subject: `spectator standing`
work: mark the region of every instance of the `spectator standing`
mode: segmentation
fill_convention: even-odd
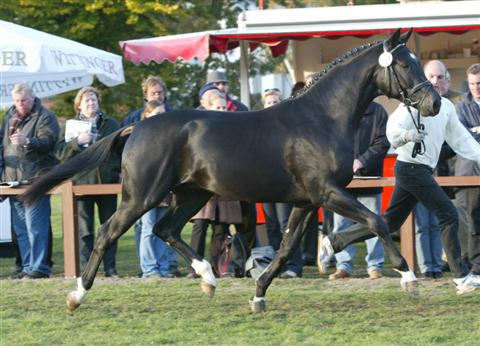
[[[60,161],[64,161],[78,154],[90,145],[119,129],[117,121],[101,112],[99,107],[100,97],[98,90],[92,87],[88,86],[79,90],[74,100],[75,120],[90,123],[90,129],[83,132],[73,139],[66,138],[66,128],[61,134],[55,148],[55,154]],[[101,224],[106,222],[117,209],[117,195],[91,195],[78,197],[76,201],[77,207],[77,223],[79,240],[80,260],[81,268],[85,267],[93,250],[94,242],[94,226],[95,204],[98,209],[99,220]],[[110,160],[95,169],[77,174],[73,178],[74,184],[110,184],[119,182],[120,164],[120,158],[114,154]],[[106,252],[103,260],[106,277],[118,278],[115,261],[117,241]]]
[[[457,291],[460,295],[480,288],[480,187],[465,188],[465,198],[468,221],[468,256],[471,266],[469,274],[461,280],[457,280]],[[477,63],[470,66],[467,70],[467,79],[469,91],[463,100],[458,104],[458,115],[460,120],[477,143],[480,143],[480,64]],[[480,176],[480,162],[468,160],[459,153],[457,157],[455,173],[458,176]]]
[[[262,203],[263,210],[265,216],[267,232],[269,243],[275,251],[278,251],[284,234],[287,229],[289,217],[294,205],[290,203]],[[279,275],[279,278],[289,279],[298,277],[302,275],[303,265],[302,251],[300,246],[295,251],[292,256],[284,265]],[[281,102],[281,91],[277,88],[263,90],[262,98],[264,108],[268,108]]]
[[[384,159],[390,146],[386,134],[386,127],[388,116],[384,108],[378,103],[372,102],[362,118],[354,139],[354,160],[352,169],[354,174],[360,176],[383,176],[383,171]],[[365,241],[367,250],[366,260],[368,276],[373,280],[383,277],[384,250],[383,246],[378,237],[374,237]],[[355,256],[355,245],[349,245],[342,251],[335,255],[337,271],[329,276],[329,280],[336,280],[350,277],[353,272],[353,260]],[[351,189],[350,191],[357,199],[361,203],[374,213],[381,215],[381,200],[382,188]],[[353,224],[353,221],[338,214],[334,213],[333,222],[333,233],[341,232]]]
[[[172,203],[173,194],[169,194],[169,196],[157,207],[150,210],[142,216],[141,221],[140,241],[138,247],[138,254],[143,278],[157,278],[161,277],[172,278],[180,275],[176,266],[177,272],[172,273],[170,270],[172,269],[169,260],[171,248],[165,242],[153,233],[153,226],[167,213],[169,205]],[[141,119],[144,120],[152,116],[158,115],[165,112],[164,104],[157,100],[147,102],[143,113]],[[175,258],[176,260],[176,253],[174,253]]]
[[[468,224],[467,226],[468,218],[466,215],[466,207],[461,193],[457,197],[456,192],[461,190],[461,189],[450,187],[443,187],[443,188],[452,200],[457,209],[459,216],[459,235],[462,259],[469,266],[468,257]],[[439,176],[455,176],[454,171],[456,159],[455,154],[447,144],[445,143],[441,153],[439,162],[436,171]],[[445,75],[446,78],[447,92],[442,96],[448,99],[456,106],[465,97],[465,93],[454,90],[451,87],[451,77],[449,72],[447,69]],[[442,271],[447,271],[449,270],[444,251],[442,255],[443,266]]]
[[[194,224],[192,231],[191,246],[199,255],[204,256],[205,252],[205,242],[208,225],[211,225],[212,231],[210,246],[210,260],[215,269],[220,251],[222,242],[225,236],[229,234],[229,224],[238,224],[242,222],[241,207],[239,201],[227,201],[220,199],[222,198],[214,194],[205,205],[192,219]],[[218,88],[207,83],[206,87],[202,87],[200,91],[200,98],[201,108],[206,110],[227,111],[227,103],[223,94],[219,92]],[[219,273],[217,269],[215,275],[225,277],[232,277],[236,274],[231,272]],[[188,276],[190,278],[196,278],[196,275],[192,269]]]
[[[244,235],[249,247],[248,250],[250,251],[253,246],[255,246],[256,234],[256,207],[255,203],[252,203],[241,201],[242,215],[242,223],[236,226],[238,232]],[[207,73],[207,84],[213,83],[224,96],[226,98],[227,106],[227,111],[231,112],[244,111],[249,111],[248,107],[242,103],[232,98],[229,93],[230,90],[229,83],[223,71],[216,70]],[[249,256],[249,252],[248,252],[247,256]]]
[[[167,99],[167,87],[165,82],[159,77],[150,75],[142,83],[142,91],[144,99],[144,104],[150,101],[158,100],[163,104],[166,112],[171,110],[168,104]],[[132,112],[122,121],[121,125],[122,127],[128,125],[138,122],[141,120],[142,113],[144,112],[144,106]]]
[[[427,279],[437,279],[442,277],[442,270],[443,266],[442,255],[442,246],[440,228],[438,220],[434,213],[426,208],[422,203],[417,203],[415,210],[416,242],[415,242],[418,265],[422,276]],[[449,92],[448,77],[448,72],[444,64],[438,60],[431,60],[425,64],[424,71],[427,78],[432,84],[435,89],[441,96],[445,96]],[[452,151],[445,142],[442,146],[440,157],[436,168],[434,172],[435,175],[449,175],[448,158],[448,153]],[[450,190],[443,189],[451,199]],[[449,94],[454,96],[453,91]]]
[[[291,95],[289,96],[294,97],[296,97],[299,93],[299,92],[305,88],[306,84],[306,83],[302,81],[298,81],[292,86]]]
[[[165,244],[166,248],[161,247],[156,239],[154,242],[159,246],[156,247],[159,253],[154,254],[155,250],[150,246],[154,246],[152,242],[142,242],[142,219],[139,219],[134,226],[137,254],[140,259],[140,276],[148,276],[152,274],[157,275],[156,270],[147,270],[146,273],[142,267],[142,263],[150,263],[150,268],[155,268],[157,260],[162,257],[161,255],[165,250],[168,261],[168,270],[163,269],[163,263],[160,275],[166,277],[179,277],[181,274],[178,268],[177,254],[173,249]],[[167,101],[167,88],[166,84],[160,77],[149,75],[142,83],[142,91],[145,104],[156,101],[162,105],[165,112],[170,111]],[[145,114],[145,106],[132,112],[122,121],[121,126],[125,126],[139,122]],[[152,240],[149,235],[152,232],[147,230],[154,226],[150,223],[160,217],[163,210],[157,210],[147,215],[145,219],[147,223],[146,231],[144,239],[148,239]],[[145,254],[151,254],[142,260],[142,259],[140,253]],[[141,250],[142,245],[147,246]],[[160,242],[164,243],[163,240],[159,239]]]
[[[220,71],[212,71],[207,74],[207,84],[212,83],[219,89],[221,93],[225,96],[227,104],[227,111],[231,112],[240,111],[248,111],[248,107],[242,103],[236,100],[232,99],[229,93],[229,83],[226,77],[224,72]]]
[[[0,174],[2,181],[29,181],[51,169],[55,164],[54,147],[59,135],[59,126],[54,113],[42,106],[40,99],[35,96],[31,87],[25,83],[15,84],[12,94],[14,105],[8,110],[2,125],[0,136]],[[24,205],[17,197],[11,197],[10,202],[12,213],[12,221],[18,244],[21,260],[21,271],[16,274],[15,279],[24,277],[34,279],[50,277],[51,269],[49,261],[50,221],[51,208],[50,201],[50,196],[44,196],[38,202],[31,206]]]

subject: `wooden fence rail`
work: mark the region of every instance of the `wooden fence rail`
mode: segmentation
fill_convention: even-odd
[[[51,190],[48,194],[59,194],[62,196],[63,218],[64,246],[64,274],[66,278],[78,277],[80,275],[78,243],[76,221],[76,198],[80,196],[90,195],[121,194],[121,184],[87,185],[73,185],[72,181],[68,181]],[[415,225],[413,213],[412,213],[401,228],[401,251],[408,263],[411,270],[415,270]],[[466,176],[464,177],[437,177],[436,179],[441,186],[458,186],[456,187],[480,186],[480,176]],[[350,188],[381,187],[394,186],[395,178],[390,177],[375,179],[355,179],[347,186]],[[25,191],[27,187],[20,187],[14,188],[0,187],[0,195],[4,196],[21,194]]]

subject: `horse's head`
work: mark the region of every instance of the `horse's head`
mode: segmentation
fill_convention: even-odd
[[[376,75],[377,85],[383,94],[389,97],[394,98],[402,102],[419,110],[420,114],[424,116],[433,116],[439,113],[441,102],[440,97],[426,77],[419,61],[413,53],[407,48],[406,44],[412,32],[412,29],[401,36],[399,28],[390,38],[386,39],[380,47],[382,51],[378,58],[378,67],[376,71]]]

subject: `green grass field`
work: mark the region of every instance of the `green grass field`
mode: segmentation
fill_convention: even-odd
[[[267,313],[251,314],[247,302],[255,293],[255,283],[251,278],[219,280],[215,297],[211,299],[201,294],[200,281],[185,278],[146,280],[137,278],[138,262],[135,254],[133,232],[129,231],[120,239],[117,257],[120,280],[105,279],[101,271],[82,306],[72,315],[67,314],[65,308],[65,295],[75,287],[75,281],[63,279],[63,243],[58,199],[53,198],[54,247],[54,276],[49,280],[11,280],[8,275],[14,269],[13,258],[0,258],[0,345],[282,345],[480,345],[480,294],[457,296],[450,277],[435,281],[420,280],[421,295],[417,298],[406,295],[399,287],[399,277],[386,262],[386,277],[375,281],[367,280],[363,263],[364,247],[360,245],[356,260],[356,269],[353,279],[331,282],[319,276],[315,267],[305,267],[304,278],[274,281],[267,294]],[[191,230],[188,226],[183,237],[189,241]],[[187,273],[185,262],[181,261],[181,272]]]

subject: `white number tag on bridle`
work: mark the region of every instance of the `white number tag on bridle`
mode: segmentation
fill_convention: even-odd
[[[380,66],[385,67],[385,68],[390,66],[392,64],[393,58],[392,54],[390,52],[384,51],[379,57],[378,62]]]

